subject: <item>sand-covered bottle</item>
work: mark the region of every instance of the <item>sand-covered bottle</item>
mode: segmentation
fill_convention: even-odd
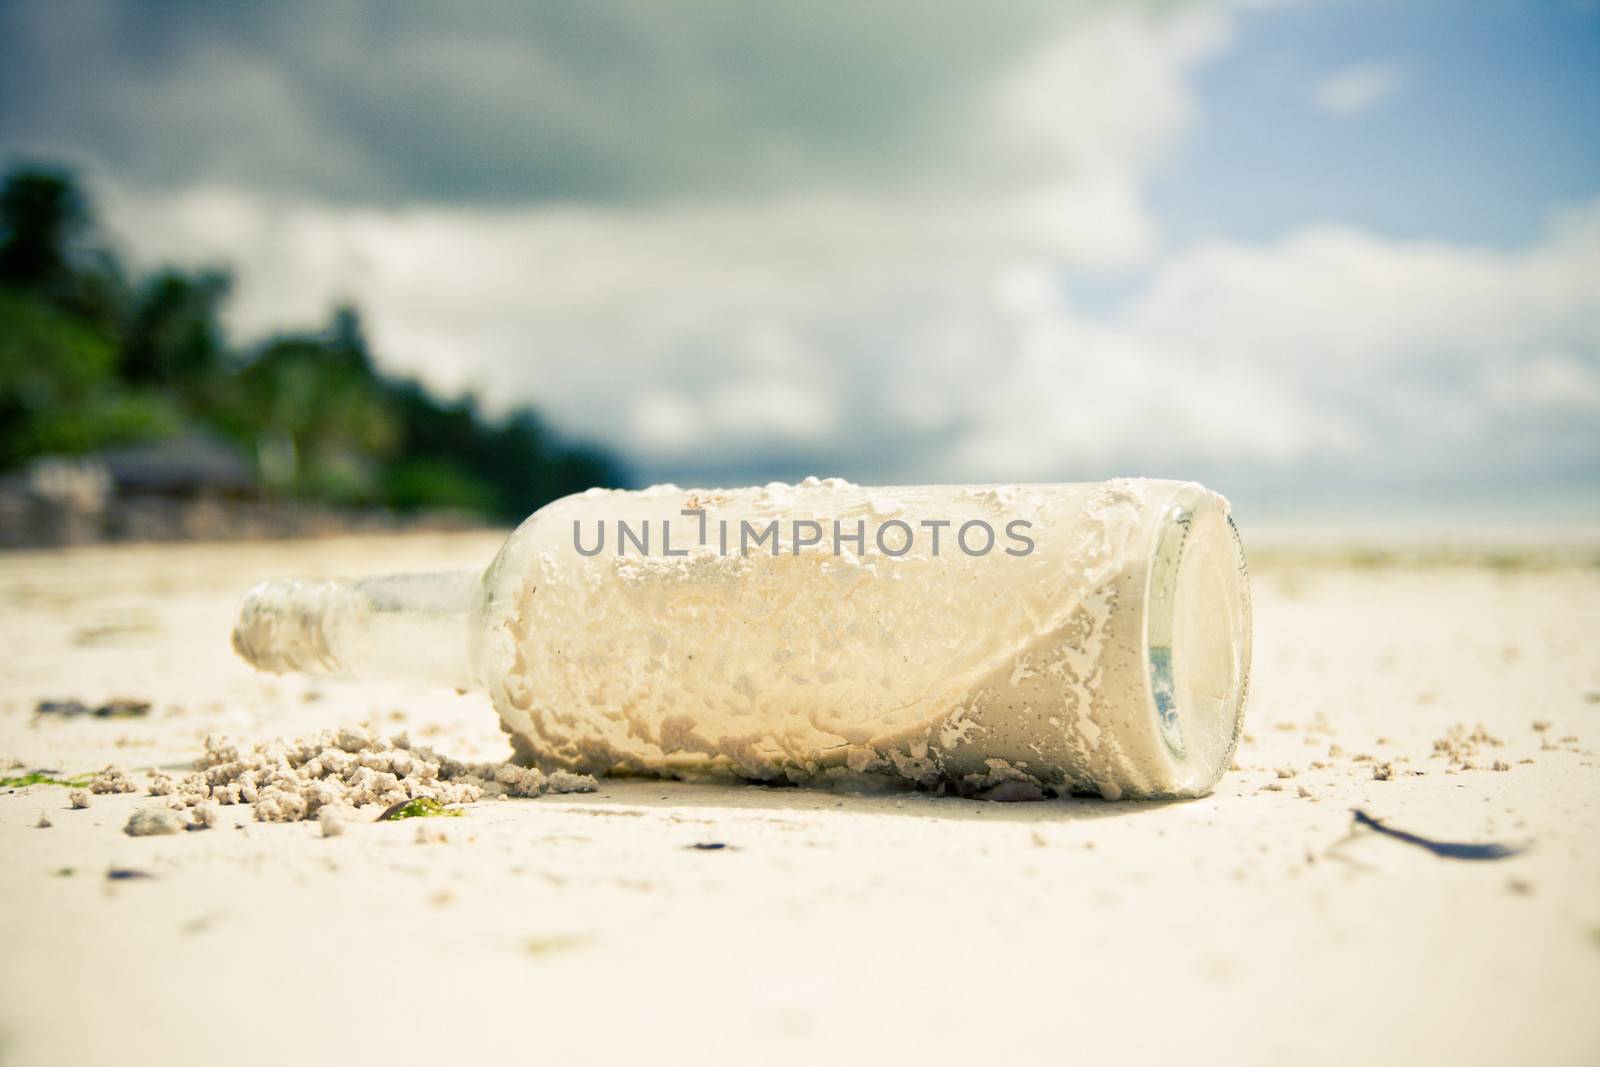
[[[335,581],[269,580],[249,592],[233,637],[240,654],[263,669],[398,679],[486,690],[520,758],[543,768],[861,787],[893,782],[1008,798],[1087,792],[1111,798],[1197,795],[1210,791],[1228,764],[1240,732],[1250,662],[1250,602],[1243,553],[1224,498],[1193,483],[1138,480],[1051,485],[862,487],[835,479],[730,490],[591,491],[554,501],[521,524],[486,571]]]

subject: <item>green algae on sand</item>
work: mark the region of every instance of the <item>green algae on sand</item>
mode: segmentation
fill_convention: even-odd
[[[0,778],[0,787],[15,788],[44,784],[73,788],[86,788],[96,776],[92,772],[83,774],[70,778],[57,778],[46,772],[36,771],[21,776]]]
[[[420,797],[394,804],[380,814],[377,821],[396,821],[409,818],[428,817],[459,817],[465,815],[465,809],[458,807],[447,807],[435,799],[427,797]]]

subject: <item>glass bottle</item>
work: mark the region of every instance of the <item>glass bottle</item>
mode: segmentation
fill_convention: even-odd
[[[888,781],[1007,798],[1087,792],[1110,798],[1204,795],[1227,769],[1240,733],[1250,662],[1250,597],[1242,548],[1225,499],[1193,483],[1136,479],[1051,485],[859,487],[839,479],[732,490],[592,490],[547,504],[516,529],[487,570],[328,581],[270,580],[249,591],[233,636],[238,653],[263,670],[408,680],[487,691],[522,760],[549,769],[861,787]]]

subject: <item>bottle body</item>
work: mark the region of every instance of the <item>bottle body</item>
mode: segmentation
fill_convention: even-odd
[[[1242,552],[1223,498],[1192,483],[1133,480],[1065,485],[860,487],[834,479],[734,490],[589,491],[548,504],[517,529],[485,574],[381,579],[322,594],[269,586],[252,593],[234,643],[248,659],[268,668],[410,676],[486,688],[521,758],[547,769],[856,786],[887,782],[1014,796],[1090,792],[1111,798],[1198,795],[1210,790],[1231,759],[1242,721],[1250,654],[1249,593]]]
[[[1222,499],[1194,485],[1140,481],[1048,486],[863,487],[814,479],[800,485],[702,493],[663,487],[638,493],[598,492],[558,500],[522,526],[488,574],[478,661],[503,722],[524,756],[550,768],[827,783],[896,779],[925,786],[951,780],[979,790],[1013,782],[1043,790],[1143,796],[1208,792],[1232,756],[1248,675],[1249,609],[1242,557]]]

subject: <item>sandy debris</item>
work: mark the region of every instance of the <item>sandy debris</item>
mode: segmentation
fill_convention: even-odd
[[[317,817],[322,837],[332,837],[342,835],[345,831],[347,824],[356,818],[356,812],[344,804],[331,804],[320,809]]]
[[[358,727],[324,732],[288,743],[277,740],[245,750],[224,739],[208,738],[194,772],[174,781],[158,772],[150,786],[151,795],[170,796],[174,807],[181,809],[204,803],[216,805],[250,804],[256,820],[268,823],[318,819],[325,836],[336,836],[355,816],[354,809],[370,804],[386,807],[412,799],[427,798],[448,805],[471,803],[486,795],[506,794],[532,798],[548,793],[590,792],[598,788],[594,777],[559,771],[549,774],[511,764],[465,763],[412,743],[405,733],[388,738]],[[324,821],[322,811],[333,811]]]
[[[113,765],[103,769],[91,780],[90,791],[95,794],[114,794],[139,792],[139,785],[120,768]]]
[[[177,834],[184,830],[184,821],[178,813],[170,808],[162,806],[149,806],[136,810],[130,817],[123,831],[130,836],[145,836]]]
[[[1375,765],[1373,769],[1373,779],[1380,781],[1388,781],[1393,779],[1395,772],[1394,767],[1392,762],[1385,761]]]
[[[71,790],[68,795],[69,806],[73,809],[87,809],[90,805],[90,796],[85,790]]]
[[[597,791],[598,786],[594,777],[558,769],[550,773],[547,777],[546,792],[559,794],[589,792]],[[503,766],[514,766],[512,763]]]
[[[45,814],[41,813],[35,825],[38,828],[51,828],[53,824]]]
[[[1462,724],[1453,725],[1443,737],[1436,739],[1433,744],[1435,757],[1446,758],[1452,766],[1462,769],[1475,769],[1477,765],[1474,759],[1486,747],[1502,747],[1505,741],[1493,735],[1480,723],[1470,731]]]
[[[547,777],[535,768],[525,768],[512,764],[505,764],[495,770],[491,780],[504,787],[506,795],[524,797],[536,797],[546,791]]]

